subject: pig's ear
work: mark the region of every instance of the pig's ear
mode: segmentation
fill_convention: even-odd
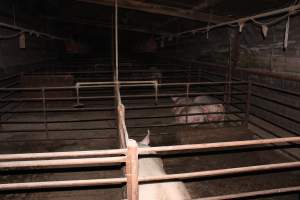
[[[172,101],[175,102],[177,101],[179,97],[172,97]]]
[[[145,138],[141,141],[140,142],[141,144],[146,145],[148,146],[150,143],[150,132],[148,128],[148,132]]]

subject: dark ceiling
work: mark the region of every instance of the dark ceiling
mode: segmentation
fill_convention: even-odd
[[[258,13],[288,6],[294,3],[296,0],[175,0],[119,0],[120,8],[119,16],[120,30],[128,34],[139,33],[144,33],[152,35],[161,35],[179,32],[199,27],[205,26],[209,23],[216,23]],[[114,0],[25,0],[1,0],[0,5],[0,14],[2,18],[9,18],[10,23],[15,15],[15,21],[20,24],[33,24],[34,28],[41,29],[47,29],[44,27],[56,26],[56,32],[61,34],[83,36],[83,35],[96,36],[103,34],[110,34],[112,29],[113,17],[113,6]]]

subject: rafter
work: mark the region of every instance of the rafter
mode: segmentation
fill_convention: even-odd
[[[207,13],[199,12],[194,12],[190,10],[171,7],[157,4],[142,2],[144,1],[130,0],[120,0],[118,3],[119,7],[129,9],[146,12],[156,14],[172,16],[182,18],[203,22],[218,23],[230,20],[232,19],[227,17],[222,16],[212,15]],[[76,0],[82,2],[98,4],[98,5],[113,6],[114,4],[114,0]]]
[[[207,8],[216,4],[221,0],[205,0],[204,2],[202,1],[198,2],[200,3],[198,4],[192,8],[192,10],[194,13],[197,12],[202,9],[207,9]]]
[[[112,28],[112,24],[111,23],[103,22],[95,20],[89,20],[77,18],[66,18],[48,17],[44,17],[48,20],[57,21],[61,22],[66,23],[76,24],[85,25],[98,28]],[[142,27],[137,27],[120,24],[119,25],[119,29],[122,30],[132,32],[139,32],[148,34],[152,34],[164,36],[169,36],[171,33],[163,31],[156,31]]]

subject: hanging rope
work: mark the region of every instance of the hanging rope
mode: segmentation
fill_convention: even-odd
[[[290,18],[289,16],[286,24],[285,38],[284,41],[284,49],[287,49],[288,45],[289,34],[290,24]]]
[[[19,36],[25,32],[22,31],[11,35],[7,35],[3,36],[5,35],[0,35],[0,40],[6,39],[10,39],[15,38]]]
[[[119,58],[118,51],[118,0],[115,0],[115,39],[114,37],[115,43],[115,81],[119,81],[119,70],[118,72],[119,65],[119,61],[118,56]]]
[[[227,26],[235,26],[236,24],[239,26],[239,30],[243,30],[245,24],[249,21],[251,21],[262,26],[262,25],[266,25],[266,26],[275,24],[276,23],[285,19],[285,18],[295,14],[299,13],[300,9],[300,5],[298,3],[297,5],[293,5],[288,7],[259,14],[234,20],[220,23],[218,24],[213,25],[189,30],[175,34],[174,33],[174,37],[183,37],[188,34],[193,34],[193,35],[198,32],[202,33],[206,33],[206,32],[216,28]],[[270,17],[281,14],[283,13],[287,13],[287,14],[269,22],[265,22],[265,23],[257,21],[257,19],[268,17]],[[156,38],[159,40],[162,38]]]
[[[31,35],[36,35],[38,37],[43,37],[58,40],[70,40],[67,38],[61,37],[46,33],[37,31],[32,29],[22,28],[24,27],[9,24],[0,22],[0,27],[6,28],[12,30],[19,31],[18,33],[11,35],[7,36],[3,36],[3,39],[15,37],[23,33],[29,33]]]

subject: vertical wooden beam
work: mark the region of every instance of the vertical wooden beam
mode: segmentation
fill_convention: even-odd
[[[131,139],[128,141],[128,145],[127,147],[128,151],[127,152],[126,167],[127,187],[127,199],[130,200],[137,200],[139,199],[138,186],[139,188],[138,181],[138,146],[136,141]]]

